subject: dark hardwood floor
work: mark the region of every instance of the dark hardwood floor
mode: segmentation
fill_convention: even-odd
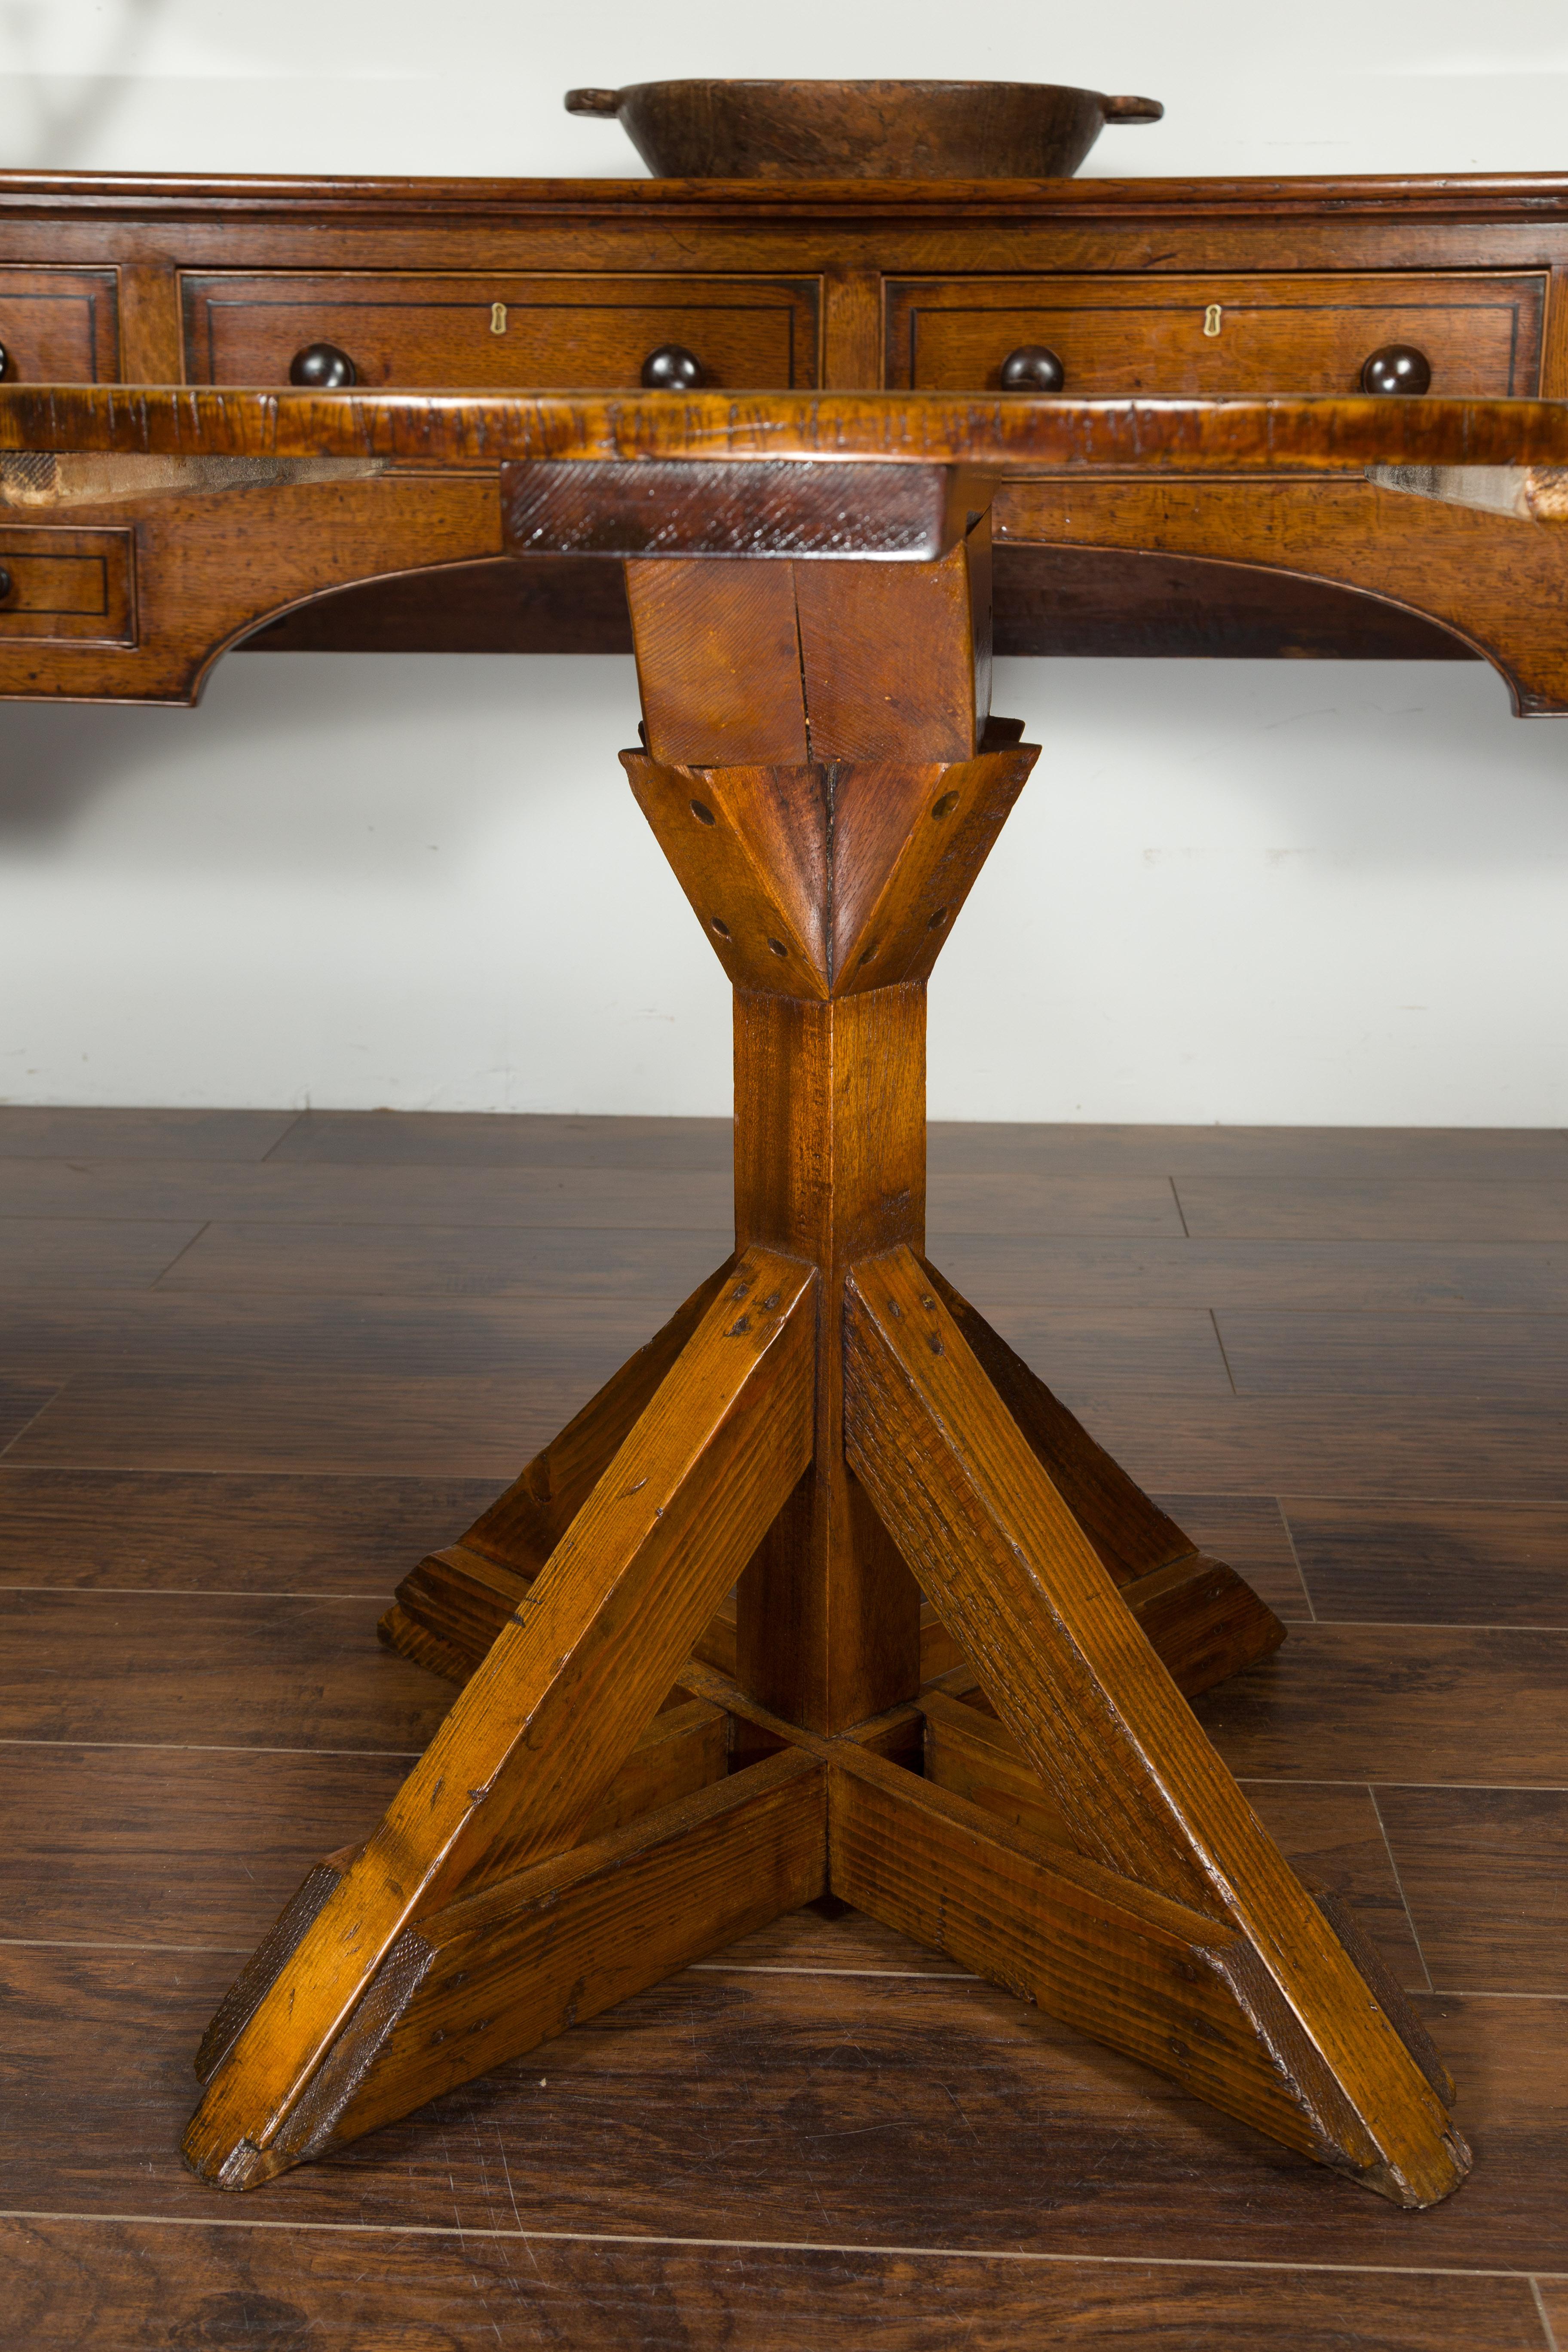
[[[0,1757],[8,1784],[0,1873],[0,2345],[187,2352],[432,2352],[450,2346],[1009,2352],[1034,2346],[1568,2352],[1568,1134],[938,1126],[932,1129],[931,1254],[1199,1539],[1237,1564],[1292,1625],[1279,1656],[1198,1703],[1201,1717],[1286,1851],[1349,1893],[1457,2075],[1476,2174],[1453,2200],[1422,2216],[1398,2213],[863,1918],[800,1913],[398,2126],[241,2200],[199,2188],[178,2159],[201,2026],[316,1853],[364,1832],[440,1717],[450,1687],[377,1647],[374,1620],[405,1567],[453,1534],[727,1250],[728,1127],[718,1121],[0,1108]]]

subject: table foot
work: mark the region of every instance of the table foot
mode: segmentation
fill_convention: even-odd
[[[341,1873],[224,2052],[185,2137],[186,2161],[215,2186],[247,2187],[293,2162],[315,2141],[314,2084],[351,2072],[374,2022],[403,2000],[412,1933],[464,1895],[579,1844],[666,1702],[692,1643],[812,1460],[816,1269],[761,1249],[746,1251],[700,1319],[531,1591],[464,1689],[373,1837]]]
[[[1410,2043],[1265,1832],[1141,1634],[1093,1546],[1017,1424],[920,1260],[906,1246],[864,1263],[849,1277],[845,1359],[847,1448],[850,1464],[970,1664],[1077,1855],[1190,1916],[1169,1926],[1186,1950],[1175,1978],[1193,1989],[1187,2025],[1178,2031],[1142,1975],[1131,1987],[1131,2017],[1118,2017],[1130,1960],[1115,1938],[1107,1946],[1109,1984],[1081,1969],[1070,2000],[1058,1991],[1047,2006],[1174,2074],[1202,2096],[1407,2205],[1432,2203],[1459,2185],[1469,2160]],[[946,1895],[960,1885],[963,1843],[931,1833],[913,1865]],[[999,1918],[1002,1953],[1016,1921],[1016,1902],[994,1912],[984,1890],[973,1906],[975,1952],[985,1949],[984,1921]],[[857,1900],[835,1868],[833,1891]],[[996,1953],[973,1964],[1001,1974]],[[906,1816],[919,1804],[899,1790]]]
[[[697,1790],[574,1850],[535,1864],[419,1916],[391,1946],[298,2098],[262,2145],[242,2137],[216,2173],[190,2154],[195,2168],[222,2189],[249,2189],[392,2121],[823,1895],[826,1885],[826,1775],[816,1759],[791,1749],[729,1776],[721,1744],[716,1769]],[[234,1989],[227,2039],[211,2032],[196,2071],[216,2082],[237,2040],[355,1864],[353,1855],[318,1865],[273,1934],[275,1967]]]

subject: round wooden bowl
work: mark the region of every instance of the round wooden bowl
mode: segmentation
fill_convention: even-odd
[[[568,91],[565,109],[575,114],[617,119],[655,177],[784,180],[876,177],[907,179],[1054,178],[1074,174],[1106,123],[1158,121],[1164,111],[1158,101],[1055,85],[1002,82],[746,80],[688,80]]]

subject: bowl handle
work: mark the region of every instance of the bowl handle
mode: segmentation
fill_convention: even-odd
[[[618,112],[620,95],[619,90],[595,88],[583,88],[567,90],[564,100],[565,110],[574,115],[606,118],[615,118]]]
[[[1164,110],[1162,102],[1136,96],[1110,96],[1103,100],[1104,119],[1108,122],[1152,122],[1162,120]],[[585,94],[574,92],[574,96]]]

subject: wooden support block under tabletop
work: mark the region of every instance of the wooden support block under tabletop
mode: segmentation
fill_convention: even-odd
[[[553,1553],[551,1566],[462,1691],[370,1841],[333,1890],[216,2072],[186,2137],[186,2158],[203,2177],[221,2183],[264,2177],[272,2143],[289,2137],[291,2117],[401,1936],[483,1874],[517,1869],[574,1843],[670,1689],[693,1642],[812,1458],[816,1272],[799,1262],[760,1250],[746,1252]]]
[[[342,2146],[578,2024],[826,1891],[826,1773],[815,1758],[790,1749],[584,1843],[460,1896],[406,1927],[388,1952],[307,2088],[263,2149],[243,2145],[217,2186],[245,2189]],[[317,1867],[216,2020],[196,2065],[205,2081],[216,2076],[264,1998],[344,1879],[334,1860]]]
[[[975,756],[986,734],[991,681],[989,517],[982,512],[960,542],[933,562],[628,561],[625,572],[650,759],[668,766],[800,765],[811,761],[962,761]]]

